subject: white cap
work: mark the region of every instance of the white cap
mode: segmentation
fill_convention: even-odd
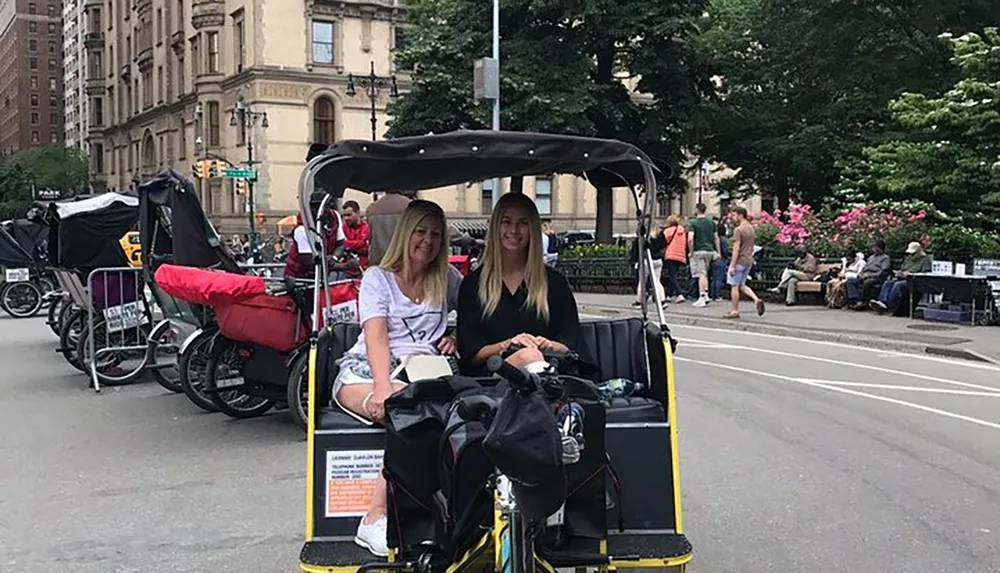
[[[917,252],[917,251],[921,249],[921,244],[918,242],[910,242],[906,250],[906,254],[913,254]]]

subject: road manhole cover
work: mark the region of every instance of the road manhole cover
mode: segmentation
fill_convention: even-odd
[[[958,327],[946,325],[932,324],[915,324],[911,325],[907,325],[907,328],[920,331],[933,332],[951,331],[958,330]]]

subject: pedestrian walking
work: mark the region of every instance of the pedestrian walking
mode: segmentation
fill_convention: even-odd
[[[689,230],[689,249],[691,253],[690,267],[691,277],[698,280],[699,298],[693,303],[693,307],[705,307],[709,302],[709,272],[714,262],[721,259],[720,241],[715,224],[707,215],[707,206],[699,202],[696,206],[696,217],[690,221]]]
[[[739,305],[742,293],[754,302],[759,316],[763,316],[765,309],[764,303],[746,283],[754,261],[754,251],[756,235],[755,230],[751,223],[746,209],[742,207],[737,207],[732,210],[737,216],[738,225],[734,230],[734,241],[731,259],[728,271],[728,281],[731,291],[731,297],[733,308],[724,317],[730,319],[740,319]]]
[[[665,266],[667,274],[667,285],[668,295],[676,304],[685,302],[684,292],[688,289],[682,289],[678,279],[683,266],[687,263],[688,233],[676,215],[669,215],[666,221],[666,227],[663,232],[663,239],[665,246]]]

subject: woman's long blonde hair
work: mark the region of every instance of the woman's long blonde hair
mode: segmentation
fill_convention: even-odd
[[[410,202],[404,211],[388,245],[386,252],[378,267],[396,273],[410,274],[409,242],[411,237],[421,223],[425,218],[440,224],[441,243],[437,256],[426,268],[423,276],[424,298],[427,303],[433,306],[443,306],[447,291],[449,269],[448,252],[448,229],[445,215],[441,207],[432,202],[418,199]]]
[[[530,223],[530,237],[527,247],[527,258],[524,276],[524,281],[528,291],[525,307],[534,310],[545,322],[549,319],[547,275],[541,248],[541,220],[534,201],[527,196],[519,193],[510,193],[502,195],[494,209],[490,220],[486,245],[483,256],[478,294],[483,310],[484,319],[490,317],[497,309],[504,287],[502,261],[501,221],[508,210],[514,207],[521,207],[527,212]]]

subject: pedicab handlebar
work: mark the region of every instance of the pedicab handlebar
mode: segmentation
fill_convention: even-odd
[[[489,358],[486,365],[489,372],[496,374],[510,383],[511,387],[520,392],[526,394],[532,392],[540,387],[537,375],[533,374],[514,366],[507,362],[499,355],[494,355]]]

